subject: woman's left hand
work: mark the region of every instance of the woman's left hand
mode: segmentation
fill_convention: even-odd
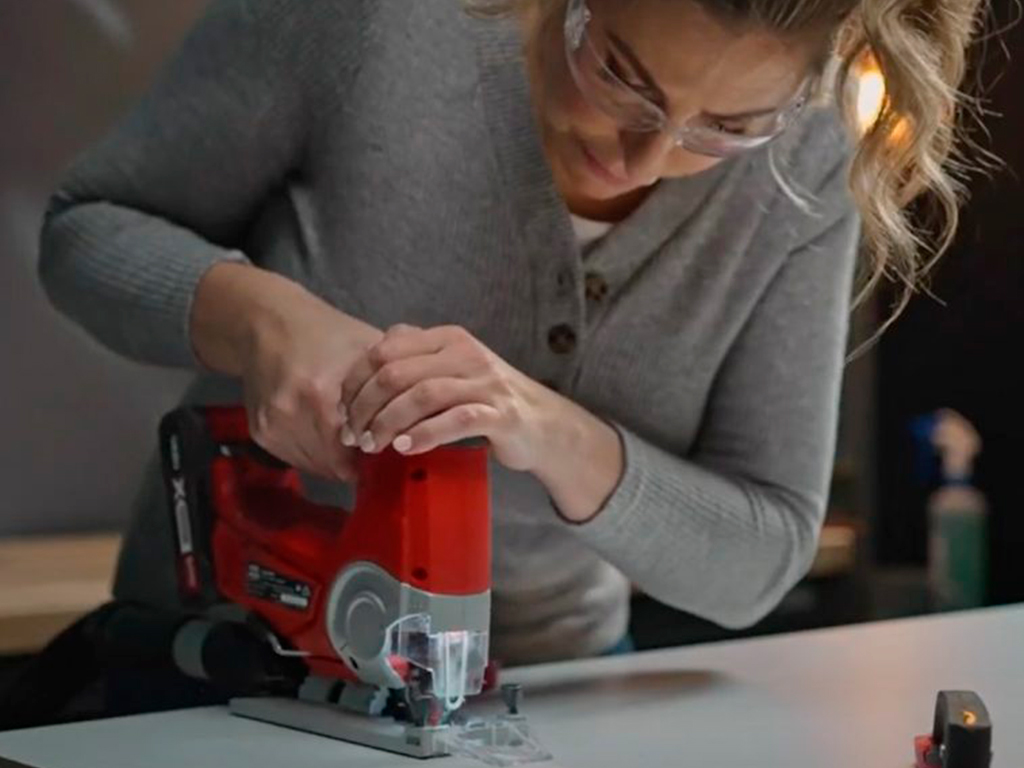
[[[391,328],[351,369],[343,384],[342,398],[347,422],[342,431],[344,444],[361,447],[365,452],[378,452],[389,445],[407,455],[423,453],[441,445],[472,437],[487,437],[497,460],[512,470],[532,471],[541,455],[544,426],[558,407],[559,396],[509,365],[466,330],[455,325],[423,329],[400,324]]]

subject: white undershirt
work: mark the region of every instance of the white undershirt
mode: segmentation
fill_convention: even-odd
[[[574,214],[570,214],[573,227],[577,242],[582,251],[603,237],[613,228],[614,224],[610,222],[597,221],[581,217]]]

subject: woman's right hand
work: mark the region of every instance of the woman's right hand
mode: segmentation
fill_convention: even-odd
[[[255,442],[279,459],[299,469],[331,479],[354,480],[354,450],[342,445],[340,432],[346,418],[341,409],[342,384],[352,364],[384,335],[373,327],[338,310],[286,278],[251,266],[229,263],[213,266],[199,284],[193,309],[192,336],[197,356],[212,369],[242,378],[251,434]]]

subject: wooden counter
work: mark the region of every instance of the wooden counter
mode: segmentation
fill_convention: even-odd
[[[35,652],[65,627],[84,614],[108,600],[120,539],[117,534],[71,536],[21,537],[0,540],[0,655]]]

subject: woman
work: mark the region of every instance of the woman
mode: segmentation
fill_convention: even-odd
[[[246,403],[255,439],[275,455],[329,481],[323,491],[348,491],[355,451],[420,451],[470,435],[484,435],[492,446],[495,550],[492,654],[510,664],[606,653],[626,638],[630,581],[658,599],[728,627],[749,626],[771,609],[809,568],[825,509],[860,222],[865,222],[869,283],[884,274],[913,282],[921,262],[903,207],[929,190],[955,214],[955,186],[942,168],[952,148],[957,93],[977,0],[520,0],[472,14],[458,1],[215,0],[181,52],[129,117],[75,165],[52,202],[43,233],[40,275],[54,303],[108,346],[141,362],[196,370],[187,402]],[[121,560],[115,593],[158,604],[175,603],[168,520],[154,468],[146,478]],[[827,86],[871,46],[887,77],[891,94],[871,131],[851,139]]]

